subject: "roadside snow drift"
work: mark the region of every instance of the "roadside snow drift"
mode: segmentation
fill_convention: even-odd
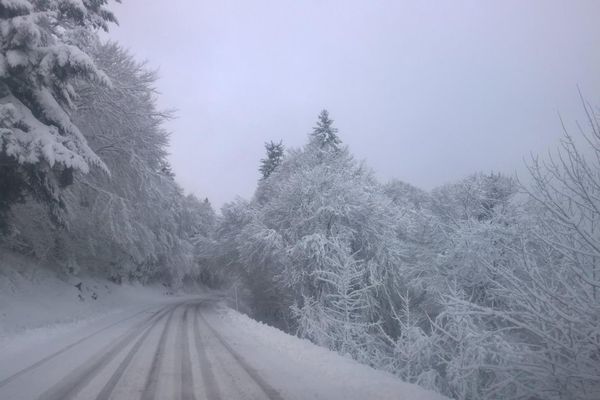
[[[406,383],[389,373],[379,371],[304,340],[287,334],[277,329],[256,321],[231,309],[223,307],[206,314],[207,321],[222,335],[226,342],[246,360],[267,381],[286,399],[293,400],[323,399],[332,400],[376,400],[442,400],[447,398],[439,394],[424,389],[416,385]]]

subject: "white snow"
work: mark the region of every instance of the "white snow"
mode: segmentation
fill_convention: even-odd
[[[28,131],[16,127],[0,130],[0,145],[5,147],[7,156],[15,157],[20,164],[35,164],[45,159],[51,167],[56,163],[60,163],[67,167],[72,167],[85,173],[89,172],[88,160],[92,160],[92,155],[87,160],[69,148],[64,137],[60,136],[57,128],[51,125],[44,125],[31,114],[30,110],[14,96],[10,95],[0,99],[0,116],[8,125],[14,125],[18,122],[27,125]]]
[[[80,329],[104,319],[112,319],[116,315],[161,302],[173,300],[169,289],[158,285],[151,287],[129,284],[117,285],[106,280],[87,277],[70,277],[61,279],[54,270],[42,267],[36,262],[26,257],[2,250],[0,254],[0,354],[4,354],[8,351],[17,351],[23,348],[73,330]],[[80,284],[81,290],[76,286]]]
[[[309,342],[287,334],[277,329],[256,321],[229,308],[222,307],[218,312],[208,313],[208,320],[235,350],[239,352],[285,399],[366,400],[390,400],[395,399],[418,400],[442,400],[447,398],[434,392],[426,390],[416,385],[406,383],[391,374],[374,369]]]
[[[6,377],[103,328],[160,304],[212,297],[211,303],[218,301],[218,296],[207,292],[201,295],[172,295],[164,286],[146,287],[135,285],[117,285],[101,279],[72,277],[61,279],[55,270],[44,268],[30,259],[13,253],[2,251],[0,255],[0,377]],[[218,305],[202,309],[205,318],[218,334],[254,371],[286,400],[325,399],[329,400],[378,399],[442,400],[446,397],[404,382],[392,375],[372,368],[256,321],[225,306]],[[126,325],[108,330],[75,352],[64,356],[69,362],[58,363],[59,367],[41,369],[25,390],[37,391],[53,383],[54,376],[60,377],[122,333]],[[214,363],[228,358],[221,353],[214,353],[217,348],[209,346],[208,360]],[[238,389],[222,386],[223,394],[251,386],[238,381]],[[202,340],[210,342],[211,333],[204,330]],[[229,382],[224,375],[217,373],[217,382]],[[198,361],[193,359],[194,370],[198,373]],[[150,356],[143,351],[140,357]],[[239,368],[230,364],[227,368]]]

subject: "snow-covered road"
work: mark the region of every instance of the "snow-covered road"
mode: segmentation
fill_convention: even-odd
[[[33,399],[56,400],[79,399],[180,399],[184,400],[245,398],[281,400],[282,396],[252,368],[244,358],[233,349],[209,323],[204,314],[214,306],[210,300],[198,300],[166,305],[136,313],[125,320],[117,321],[43,357],[38,361],[9,375],[0,379],[0,399]]]
[[[290,399],[443,399],[439,395],[402,382],[390,375],[364,366],[264,325],[217,304],[217,299],[206,297],[202,299],[185,299],[127,313],[117,313],[84,329],[55,337],[48,341],[14,351],[0,352],[0,399],[4,400],[139,399],[183,400]]]

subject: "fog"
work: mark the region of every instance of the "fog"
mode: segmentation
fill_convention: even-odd
[[[281,139],[288,148],[304,144],[320,110],[326,107],[340,130],[340,136],[358,158],[365,159],[382,180],[398,178],[427,189],[478,171],[523,172],[523,157],[554,147],[561,132],[558,112],[570,126],[582,117],[577,85],[593,104],[600,89],[600,26],[597,22],[600,3],[595,1],[504,1],[500,2],[460,1],[234,1],[200,2],[195,0],[159,1],[128,0],[114,7],[122,26],[112,28],[109,35],[160,71],[159,101],[166,108],[177,108],[177,118],[171,121],[171,161],[178,180],[186,190],[210,199],[216,207],[238,195],[251,197],[258,177],[258,161],[264,154],[264,141]]]

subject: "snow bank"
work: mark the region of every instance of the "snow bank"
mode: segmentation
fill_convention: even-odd
[[[256,321],[231,309],[224,308],[217,312],[207,314],[208,321],[223,335],[224,339],[264,377],[286,399],[365,400],[394,400],[442,400],[447,398],[434,392],[426,390],[416,385],[406,383],[389,373],[379,371],[304,340],[287,334],[277,329]]]

